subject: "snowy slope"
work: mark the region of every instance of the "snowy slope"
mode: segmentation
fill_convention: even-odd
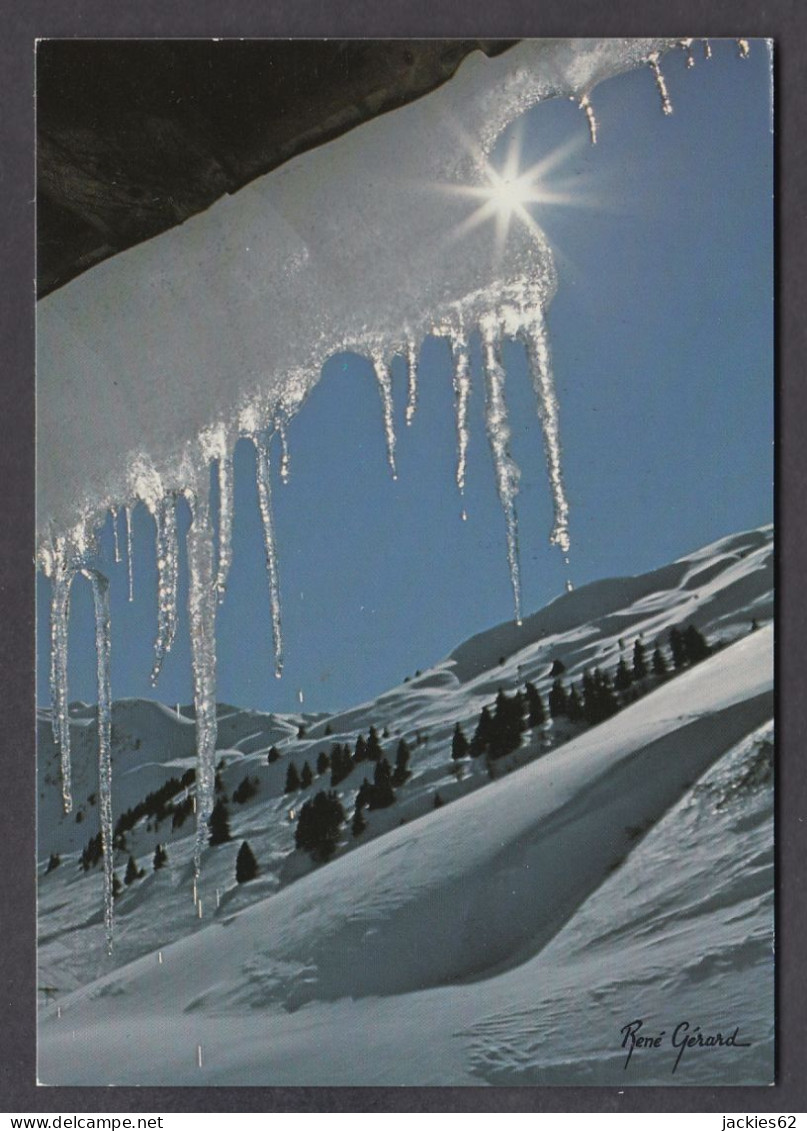
[[[103,960],[99,871],[82,874],[66,851],[61,867],[40,879],[40,985],[52,987],[43,1002],[39,1075],[47,1083],[527,1083],[616,1082],[622,1074],[619,1028],[637,1017],[668,1028],[687,1018],[752,1034],[752,1048],[689,1056],[677,1069],[676,1082],[764,1081],[772,1077],[771,786],[765,771],[772,707],[772,628],[748,629],[770,617],[771,530],[767,528],[724,540],[645,577],[600,583],[561,598],[517,629],[502,625],[460,647],[442,664],[365,706],[327,720],[334,738],[389,724],[392,754],[398,731],[427,738],[413,750],[412,775],[389,810],[368,813],[370,829],[317,870],[293,848],[293,827],[286,812],[304,799],[281,795],[286,764],[328,748],[323,719],[288,720],[219,708],[234,748],[225,754],[228,791],[249,771],[263,774],[257,798],[232,812],[233,843],[206,850],[201,893],[204,917],[200,922],[190,897],[191,827],[169,842],[169,866],[137,883],[117,901],[116,954]],[[503,687],[531,678],[545,689],[551,659],[562,656],[570,679],[587,664],[612,665],[641,632],[648,644],[674,624],[698,623],[712,640],[735,641],[596,727],[577,732],[549,725],[510,759],[508,774],[489,784],[484,768],[472,764],[459,780],[449,762],[454,721],[468,722]],[[155,705],[128,703],[117,710],[144,714],[140,748],[120,753],[117,812],[136,801],[141,776],[175,765],[178,754],[160,727],[183,733],[189,724]],[[236,889],[233,856],[247,836],[262,867],[259,879]],[[661,1055],[631,1060],[631,1082],[667,1081],[672,1064]],[[130,842],[143,868],[161,832],[139,828]],[[67,845],[71,817],[39,830],[44,860],[54,837]],[[361,766],[339,788],[348,809]],[[269,767],[264,750],[274,741],[283,757]],[[54,755],[44,732],[40,755],[45,766]],[[78,734],[89,711],[73,709]],[[300,720],[310,725],[304,740],[296,737]],[[437,788],[447,805],[432,810]]]

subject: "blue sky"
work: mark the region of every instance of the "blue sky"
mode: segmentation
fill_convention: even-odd
[[[712,41],[713,58],[688,69],[681,51],[661,61],[675,112],[664,117],[649,68],[602,83],[591,95],[599,126],[598,144],[581,146],[558,173],[579,184],[588,207],[535,206],[532,210],[556,252],[560,283],[548,319],[561,419],[565,482],[571,508],[571,567],[547,541],[553,520],[540,431],[523,353],[515,343],[505,348],[513,453],[523,472],[518,501],[524,612],[533,611],[562,592],[567,575],[577,586],[602,576],[642,572],[729,532],[762,524],[772,519],[773,391],[772,150],[769,55],[764,43],[753,40],[750,59],[740,60],[734,41]],[[228,596],[218,615],[219,698],[239,706],[296,711],[301,689],[306,710],[331,710],[361,701],[442,658],[462,639],[513,615],[504,532],[484,430],[479,345],[473,350],[471,430],[464,523],[454,479],[456,447],[448,344],[427,338],[421,349],[419,410],[410,429],[403,422],[407,378],[402,361],[393,365],[399,478],[392,482],[386,463],[380,402],[369,362],[348,354],[329,359],[320,382],[289,429],[292,479],[274,489],[286,662],[282,681],[273,677],[270,616],[250,444],[238,447],[233,563]],[[126,565],[114,565],[110,524],[101,536],[102,567],[112,580],[112,696],[146,696],[174,703],[192,700],[184,583],[178,638],[155,691],[148,684],[157,614],[153,529],[142,506],[134,515],[136,602],[127,603]],[[528,166],[588,127],[581,111],[567,99],[537,106],[521,120],[523,163]],[[74,587],[70,642],[70,698],[96,700],[90,588],[80,581]],[[38,577],[40,642],[47,644],[48,582]],[[38,649],[38,702],[49,700],[47,646]]]

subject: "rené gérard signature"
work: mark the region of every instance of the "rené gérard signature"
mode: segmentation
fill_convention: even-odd
[[[699,1024],[693,1024],[687,1020],[680,1021],[672,1029],[662,1029],[656,1032],[646,1031],[643,1019],[636,1019],[625,1025],[620,1031],[622,1041],[621,1048],[627,1052],[624,1067],[626,1071],[635,1052],[640,1053],[667,1048],[674,1050],[675,1054],[672,1064],[672,1074],[676,1072],[685,1054],[718,1047],[749,1048],[753,1042],[740,1039],[739,1025],[728,1031],[706,1030]]]

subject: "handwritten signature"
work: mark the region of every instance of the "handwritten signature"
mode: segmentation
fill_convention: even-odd
[[[676,1073],[686,1050],[721,1047],[744,1048],[750,1047],[752,1042],[739,1040],[739,1025],[731,1031],[725,1033],[721,1031],[707,1032],[699,1025],[693,1025],[688,1021],[681,1021],[670,1031],[663,1029],[656,1033],[642,1032],[645,1022],[639,1018],[624,1026],[620,1031],[622,1038],[621,1048],[628,1051],[623,1068],[627,1070],[635,1050],[661,1049],[669,1046],[677,1052],[671,1072]]]

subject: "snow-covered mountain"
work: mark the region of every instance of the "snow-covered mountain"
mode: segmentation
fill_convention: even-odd
[[[465,642],[442,661],[366,704],[338,714],[279,716],[219,705],[220,788],[228,798],[232,841],[205,849],[198,903],[193,900],[193,816],[172,831],[173,815],[193,793],[194,733],[192,710],[133,700],[116,702],[113,712],[114,807],[116,820],[161,787],[171,806],[159,825],[153,810],[136,818],[114,863],[121,880],[130,853],[143,873],[116,899],[115,953],[105,956],[100,867],[80,868],[80,852],[97,833],[94,708],[72,704],[75,813],[61,815],[58,764],[47,715],[40,718],[39,855],[40,1079],[46,1083],[259,1084],[762,1083],[773,1076],[772,693],[772,529],[768,526],[722,540],[643,576],[598,582],[563,596],[519,625],[500,625]],[[546,699],[556,671],[565,687],[579,686],[585,670],[613,671],[640,644],[649,659],[658,641],[666,653],[671,628],[695,625],[711,644],[711,656],[666,678],[649,675],[631,688],[619,713],[594,726],[561,715],[524,731],[520,748],[495,762],[450,756],[457,723],[470,739],[483,707],[532,683]],[[334,860],[318,866],[293,843],[302,804],[330,785],[330,771],[317,772],[318,755],[367,733],[373,725],[392,764],[402,737],[411,749],[410,774],[390,807],[365,810],[367,827],[355,837],[345,824]],[[738,1033],[733,1044],[686,1047],[674,1075],[673,1033],[695,1033]],[[373,763],[360,763],[335,787],[348,818]],[[636,1047],[626,1068],[623,1028],[642,1020],[641,1035],[664,1033],[660,1049]],[[258,877],[237,885],[234,859],[246,839],[259,863]],[[314,773],[311,786],[284,793],[289,764],[302,771],[306,761]],[[257,788],[240,804],[233,796],[246,777]],[[151,870],[156,843],[168,850],[164,868]]]

